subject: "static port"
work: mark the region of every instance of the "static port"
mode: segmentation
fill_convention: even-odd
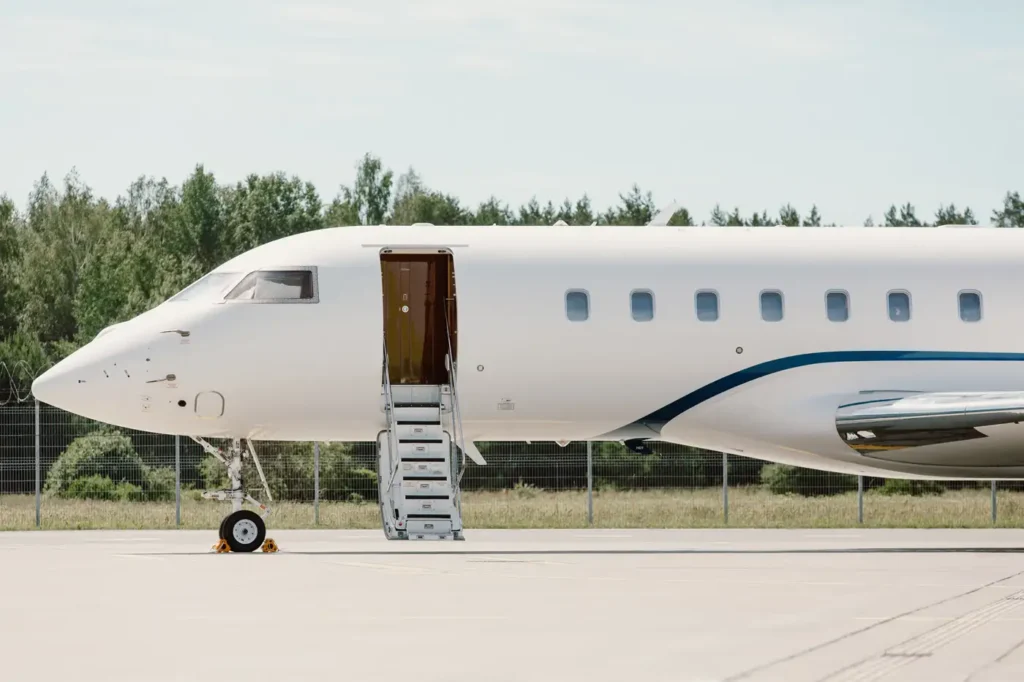
[[[179,407],[186,407],[187,403],[185,400],[181,399],[177,403]]]

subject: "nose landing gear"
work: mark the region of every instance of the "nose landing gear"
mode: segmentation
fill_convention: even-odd
[[[232,513],[222,520],[219,530],[218,541],[213,547],[217,553],[233,552],[238,553],[250,553],[260,547],[265,554],[275,552],[279,550],[273,539],[266,538],[266,525],[264,519],[270,511],[268,507],[244,492],[242,485],[242,457],[246,455],[251,457],[259,475],[268,501],[272,499],[266,479],[251,441],[246,440],[247,450],[242,450],[239,439],[234,439],[226,455],[220,448],[216,448],[201,438],[191,437],[207,452],[215,457],[227,467],[231,488],[226,490],[204,491],[201,495],[206,499],[213,499],[232,502]],[[244,502],[248,502],[260,510],[262,515],[250,510],[242,508]]]

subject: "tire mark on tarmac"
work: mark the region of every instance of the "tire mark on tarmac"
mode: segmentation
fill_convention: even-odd
[[[738,680],[746,679],[757,673],[765,671],[780,664],[792,661],[801,657],[869,631],[936,606],[970,595],[1020,576],[1024,575],[1024,571],[1019,571],[1002,578],[998,579],[966,591],[924,605],[890,617],[872,624],[847,633],[796,652],[750,668],[722,679],[721,682],[734,682]]]
[[[1024,639],[1023,639],[995,659],[981,668],[972,673],[963,682],[970,682],[980,674],[1002,663],[1007,658],[1019,650],[1024,646]]]
[[[897,669],[929,656],[956,640],[994,620],[1002,620],[1001,616],[1019,607],[1024,601],[1024,590],[1004,597],[956,617],[942,624],[886,648],[882,653],[869,655],[826,676],[820,680],[843,680],[847,682],[872,682],[888,675]]]

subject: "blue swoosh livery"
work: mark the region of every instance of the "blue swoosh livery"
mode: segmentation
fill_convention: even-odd
[[[764,362],[723,377],[700,388],[637,420],[635,424],[664,424],[706,401],[732,389],[769,375],[791,369],[820,364],[891,361],[972,361],[989,362],[1024,361],[1024,353],[994,352],[910,351],[878,350],[859,351],[832,351],[795,355]]]

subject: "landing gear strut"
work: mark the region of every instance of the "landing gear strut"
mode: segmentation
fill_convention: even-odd
[[[234,439],[227,453],[198,437],[191,438],[226,466],[231,488],[226,490],[204,491],[201,495],[206,499],[232,502],[232,513],[223,519],[220,525],[218,539],[213,548],[219,553],[231,552],[248,553],[260,548],[265,552],[277,552],[277,546],[273,539],[266,538],[265,518],[270,512],[269,508],[244,492],[242,481],[242,457],[250,456],[259,474],[268,501],[272,500],[268,484],[251,441],[246,440],[247,449],[243,451],[239,439]],[[260,509],[261,514],[242,508],[245,501]]]

